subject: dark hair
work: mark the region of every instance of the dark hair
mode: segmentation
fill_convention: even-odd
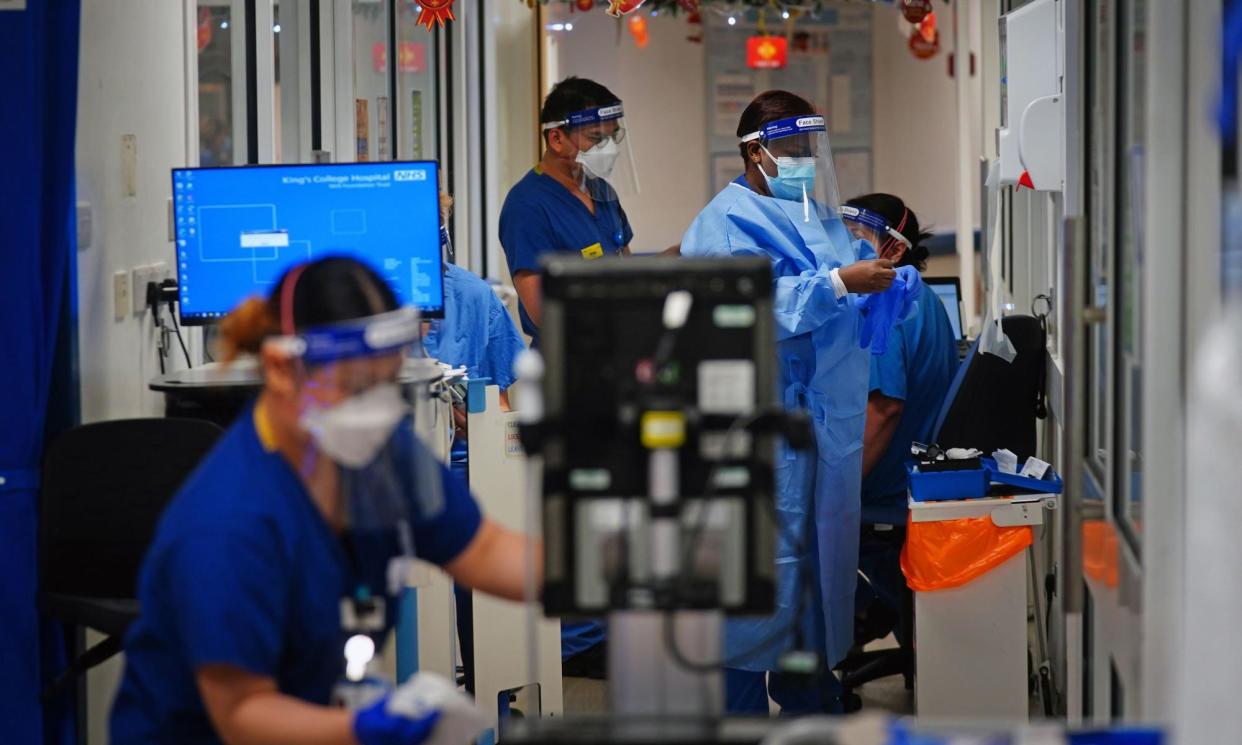
[[[904,254],[898,266],[912,265],[921,272],[926,270],[926,262],[930,253],[921,243],[931,237],[932,233],[922,230],[916,214],[908,208],[902,199],[894,195],[885,193],[872,193],[847,200],[846,205],[868,210],[877,214],[884,218],[890,227],[898,231],[910,241],[911,246]]]
[[[540,112],[540,124],[564,121],[572,113],[595,107],[606,106],[620,103],[620,99],[603,85],[589,79],[572,76],[557,83],[547,95]]]
[[[741,115],[736,133],[738,138],[759,130],[768,123],[791,117],[816,114],[815,110],[811,103],[796,94],[782,90],[769,90],[760,94],[750,102]],[[742,158],[746,160],[746,142],[739,145]]]
[[[340,256],[330,256],[295,266],[286,271],[270,292],[267,298],[252,297],[242,303],[223,320],[221,328],[225,360],[231,360],[241,353],[257,353],[266,337],[295,330],[371,316],[398,309],[399,304],[391,286],[369,266],[357,259]],[[291,281],[296,282],[287,294],[284,287]]]

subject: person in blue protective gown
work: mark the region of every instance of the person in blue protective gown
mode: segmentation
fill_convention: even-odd
[[[634,233],[620,201],[621,194],[635,189],[621,100],[606,87],[586,78],[569,77],[556,84],[543,102],[540,117],[544,148],[540,162],[509,190],[499,215],[499,236],[520,302],[519,315],[523,331],[532,338],[532,348],[538,348],[541,313],[540,259],[547,254],[577,254],[588,260],[612,256],[628,256]]]
[[[795,452],[784,448],[778,455],[776,494],[779,525],[776,613],[770,617],[729,620],[725,636],[727,710],[736,713],[767,713],[769,695],[787,712],[840,711],[840,685],[830,671],[808,685],[782,672],[781,658],[794,648],[819,653],[826,670],[843,658],[851,643],[859,524],[859,492],[869,353],[860,347],[858,294],[885,291],[896,277],[890,261],[876,260],[871,245],[853,240],[837,213],[839,202],[823,118],[801,97],[779,90],[759,95],[743,112],[737,131],[745,172],[716,196],[694,221],[680,243],[682,256],[758,255],[772,261],[781,392],[786,406],[809,410],[817,442],[814,451]]]
[[[499,217],[499,236],[519,299],[519,316],[523,331],[530,336],[532,349],[539,349],[541,314],[541,258],[550,254],[579,255],[585,260],[628,255],[634,234],[620,200],[620,194],[636,189],[621,100],[603,85],[585,78],[569,77],[556,84],[545,99],[540,114],[544,148],[540,162],[508,192]],[[603,624],[592,619],[562,622],[562,657],[566,676],[600,678],[605,677],[605,632]]]
[[[860,623],[855,636],[860,644],[894,630],[902,643],[909,643],[908,619],[901,618],[904,583],[899,562],[907,514],[908,475],[906,469],[912,442],[931,442],[937,417],[959,365],[956,335],[941,301],[930,287],[922,284],[912,313],[895,326],[884,353],[871,355],[869,392],[863,454],[862,527],[859,562],[866,583],[860,583],[857,601]],[[877,246],[879,255],[899,266],[925,271],[928,252],[921,242],[930,235],[921,231],[918,217],[898,196],[876,193],[847,200],[844,214],[846,225],[856,237]]]
[[[470,380],[486,379],[499,388],[501,409],[509,409],[508,390],[516,380],[514,364],[519,354],[526,349],[525,344],[507,309],[490,284],[467,270],[446,260],[443,276],[445,307],[444,318],[430,321],[424,327],[423,348],[429,356],[454,367],[464,367]],[[473,599],[469,588],[455,586],[456,618],[466,691],[474,694]],[[450,460],[452,470],[469,482],[467,414],[464,406],[454,403],[454,432]],[[442,226],[441,241],[447,260],[451,246],[446,230]],[[451,207],[451,200],[442,195],[442,211]]]
[[[417,313],[399,307],[391,287],[372,270],[350,258],[327,258],[290,268],[266,300],[248,300],[223,322],[222,335],[232,357],[239,351],[260,353],[264,385],[260,394],[197,468],[165,510],[141,570],[138,592],[141,614],[125,638],[125,672],[111,713],[111,743],[329,743],[373,745],[420,742],[433,733],[439,713],[403,714],[387,707],[388,696],[355,712],[328,705],[343,683],[347,635],[367,617],[366,633],[387,631],[394,621],[394,603],[381,603],[392,588],[394,561],[417,557],[442,565],[458,582],[510,599],[524,598],[526,539],[483,517],[464,485],[419,444],[397,378],[402,362],[419,336]]]

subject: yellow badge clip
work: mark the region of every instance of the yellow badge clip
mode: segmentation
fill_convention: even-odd
[[[600,258],[604,256],[604,252],[601,243],[597,242],[581,250],[581,255],[586,259],[591,260]]]

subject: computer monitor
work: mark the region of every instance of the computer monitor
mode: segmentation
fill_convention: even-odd
[[[955,277],[936,277],[932,278],[924,278],[924,282],[933,290],[941,301],[947,313],[955,335],[958,340],[964,340],[964,336],[962,326],[961,297],[960,280]]]
[[[181,319],[187,325],[217,322],[249,295],[266,295],[288,267],[296,263],[331,255],[347,255],[363,260],[388,280],[402,304],[416,306],[425,317],[442,317],[444,305],[442,261],[439,234],[438,166],[432,161],[255,166],[172,169],[176,257]]]

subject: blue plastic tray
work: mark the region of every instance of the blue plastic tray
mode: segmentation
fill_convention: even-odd
[[[915,502],[977,499],[992,496],[1009,496],[1027,494],[1060,494],[1063,490],[1063,480],[1051,467],[1042,480],[1001,473],[994,459],[985,457],[980,459],[983,464],[982,469],[920,473],[915,462],[907,462],[906,468],[910,478],[910,495]]]
[[[985,457],[981,459],[985,468],[989,473],[993,492],[997,491],[996,485],[1003,485],[1000,491],[1006,496],[1017,494],[1060,494],[1063,490],[1063,482],[1060,476],[1050,467],[1042,479],[1027,478],[1016,474],[1006,474],[1000,472],[995,461],[990,458]],[[1007,489],[1003,487],[1014,487],[1014,489]]]
[[[906,467],[910,477],[910,495],[917,502],[982,498],[987,496],[989,487],[989,473],[986,468],[967,470],[924,472],[919,471],[915,462],[908,462]]]

